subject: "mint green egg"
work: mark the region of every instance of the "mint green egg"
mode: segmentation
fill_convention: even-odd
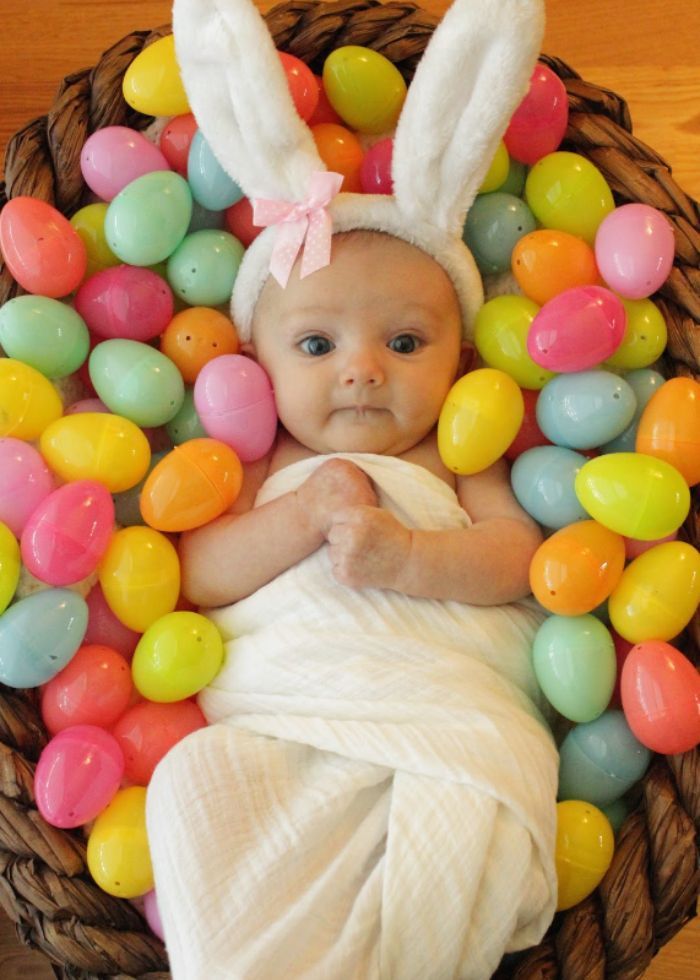
[[[184,382],[176,365],[164,354],[147,344],[126,339],[111,339],[98,344],[93,350],[89,360],[89,372],[91,381],[98,395],[111,412],[124,417],[142,427],[154,427],[166,424],[178,413],[184,398]]]
[[[231,233],[213,229],[204,229],[188,234],[168,260],[168,280],[175,294],[192,306],[217,306],[229,301],[244,250],[243,245]]]
[[[89,350],[89,334],[87,326],[79,314],[71,307],[56,299],[35,295],[23,295],[10,300],[0,308],[0,343],[9,357],[22,361],[34,368],[49,379],[62,378],[78,370],[87,358]]]
[[[614,644],[610,632],[602,622],[590,613],[579,616],[549,616],[542,624],[535,636],[533,644],[533,666],[539,685],[550,704],[563,716],[578,723],[589,722],[600,716],[607,707],[614,688],[616,673],[616,658]]]
[[[149,266],[168,258],[180,244],[187,233],[192,213],[192,195],[186,180],[177,173],[170,171],[156,171],[146,174],[129,183],[114,198],[109,205],[105,218],[105,236],[110,249],[125,263],[140,266]]]
[[[187,385],[183,402],[179,412],[166,424],[166,432],[175,446],[195,438],[206,438],[208,434],[203,427],[194,403],[194,388]]]

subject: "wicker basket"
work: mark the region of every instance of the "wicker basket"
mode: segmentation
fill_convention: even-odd
[[[99,889],[87,873],[83,835],[48,827],[34,807],[32,770],[46,739],[33,693],[0,689],[0,901],[24,942],[45,952],[59,978],[119,977],[168,978],[165,950],[129,902],[112,898]],[[656,758],[641,787],[638,805],[620,831],[612,866],[595,895],[557,918],[541,946],[503,964],[497,977],[590,980],[606,977],[630,980],[641,975],[657,950],[695,914],[700,882],[696,834],[700,826],[700,755],[697,750],[677,757]],[[668,166],[653,150],[633,138],[627,105],[615,94],[588,83],[558,59],[543,57],[567,84],[571,111],[565,146],[591,159],[607,178],[618,204],[638,200],[665,211],[675,230],[677,257],[670,277],[655,299],[665,315],[670,335],[664,365],[668,375],[698,375],[700,360],[700,208],[676,186]],[[0,184],[0,206],[11,196],[30,195],[45,199],[69,215],[80,206],[84,190],[79,164],[80,147],[89,133],[105,125],[146,126],[150,120],[131,111],[121,97],[121,81],[126,68],[143,47],[170,31],[167,27],[130,34],[105,53],[97,66],[66,77],[48,114],[30,123],[10,140],[6,156],[6,187]],[[328,4],[312,0],[291,0],[272,9],[265,18],[278,47],[300,57],[318,72],[326,55],[343,43],[369,46],[389,57],[409,80],[435,26],[436,18],[409,3],[378,4],[377,0],[341,0]],[[700,623],[697,616],[684,638],[684,649],[697,664]],[[700,528],[697,494],[684,533],[697,546]],[[21,291],[3,267],[0,271],[0,303]]]

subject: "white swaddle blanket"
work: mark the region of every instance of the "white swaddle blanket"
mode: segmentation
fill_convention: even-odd
[[[556,884],[553,856],[558,755],[533,703],[538,697],[529,648],[540,617],[529,602],[491,608],[412,598],[388,590],[351,590],[333,580],[325,546],[247,598],[209,613],[227,641],[224,667],[199,701],[212,726],[183,739],[160,763],[148,791],[147,820],[158,897],[174,980],[237,978],[252,980],[445,980],[490,977],[504,953],[539,941],[554,913]],[[470,525],[452,489],[427,470],[394,457],[338,453],[361,467],[373,481],[381,503],[409,527],[440,529]],[[314,457],[277,472],[262,486],[256,505],[298,487],[325,457]]]

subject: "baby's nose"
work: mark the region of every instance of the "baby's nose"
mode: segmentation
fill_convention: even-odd
[[[341,372],[341,385],[348,387],[359,385],[370,385],[375,386],[384,382],[384,373],[380,358],[368,350],[357,350],[349,354],[344,363]]]

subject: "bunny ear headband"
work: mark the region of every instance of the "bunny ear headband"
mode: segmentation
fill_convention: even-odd
[[[355,230],[382,231],[416,246],[436,260],[451,279],[461,307],[464,335],[470,337],[474,315],[483,301],[483,287],[474,259],[462,240],[463,222],[484,178],[512,113],[526,92],[542,39],[544,16],[542,0],[456,0],[434,32],[414,75],[396,128],[392,166],[394,196],[339,193],[340,176],[327,171],[317,151],[310,129],[297,114],[270,34],[252,0],[174,0],[173,21],[176,51],[183,82],[200,128],[218,160],[263,215],[266,226],[245,253],[235,284],[230,308],[242,341],[249,340],[254,309],[265,281],[271,272],[283,286],[300,249],[302,276],[329,263],[331,234]]]

